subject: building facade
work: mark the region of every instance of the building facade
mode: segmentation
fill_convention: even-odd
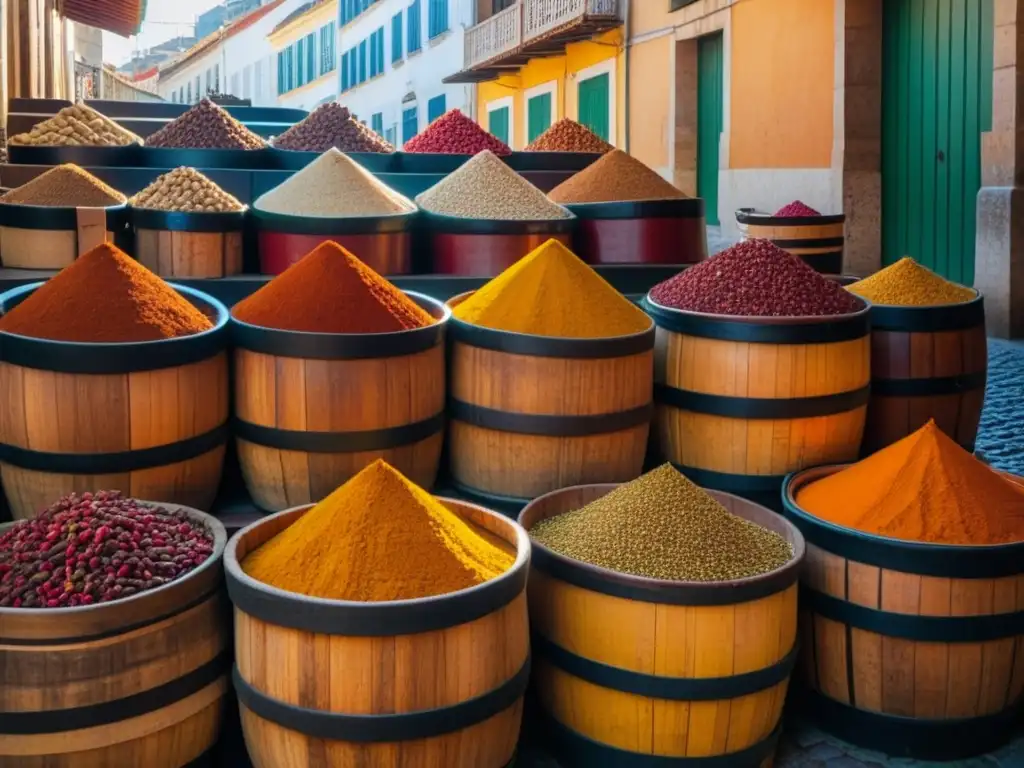
[[[342,0],[339,21],[339,102],[398,148],[447,110],[456,108],[473,116],[473,87],[465,84],[445,84],[442,79],[462,66],[466,28],[473,22],[474,4],[468,0],[377,0],[368,4],[363,0]]]
[[[565,116],[580,121],[615,146],[623,144],[626,136],[624,16],[628,0],[474,0],[477,23],[467,31],[461,69],[447,78],[448,83],[476,82],[476,116],[478,123],[519,151],[555,121]]]
[[[338,66],[337,41],[338,0],[314,0],[303,4],[287,15],[274,27],[268,37],[274,58],[274,83],[278,106],[311,110],[321,104],[336,98],[338,90],[337,70]]]

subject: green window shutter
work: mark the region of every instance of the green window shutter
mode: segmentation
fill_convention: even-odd
[[[403,36],[402,13],[400,10],[392,19],[392,62],[400,61],[403,57]]]
[[[488,129],[491,134],[507,144],[509,144],[509,124],[510,110],[508,106],[489,111],[489,122]]]
[[[606,73],[580,82],[578,86],[578,121],[606,141],[609,141],[610,131],[609,119],[610,109],[610,75]]]
[[[528,126],[527,144],[532,142],[546,130],[550,127],[552,120],[552,93],[546,93],[530,98],[527,104]]]
[[[443,94],[433,98],[428,101],[428,124],[432,122],[446,112],[446,96]]]

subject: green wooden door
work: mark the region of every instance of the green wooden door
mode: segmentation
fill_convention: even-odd
[[[527,118],[528,128],[527,143],[531,143],[546,130],[550,127],[552,120],[552,93],[544,93],[529,99],[527,103]]]
[[[700,38],[698,42],[698,98],[697,194],[705,201],[706,223],[713,225],[719,225],[718,207],[720,160],[720,142],[723,125],[723,35],[719,33]]]
[[[504,107],[489,111],[488,118],[489,121],[488,130],[491,134],[505,143],[510,145],[509,138],[509,130],[510,124],[509,115],[510,111],[509,107]]]
[[[578,121],[606,141],[610,138],[610,77],[608,72],[579,82],[578,87]]]
[[[981,185],[981,133],[991,129],[993,52],[993,0],[887,0],[884,4],[882,186],[882,262],[889,265],[907,254],[950,279],[970,285],[974,278],[976,197]]]

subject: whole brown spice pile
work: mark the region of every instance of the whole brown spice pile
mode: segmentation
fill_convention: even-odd
[[[588,167],[561,183],[549,192],[549,198],[557,203],[565,204],[674,199],[684,199],[686,195],[644,164],[622,151],[616,149],[606,154]]]
[[[526,151],[544,151],[594,153],[605,153],[611,151],[614,147],[582,124],[568,118],[564,118],[557,121],[526,147]]]
[[[11,145],[34,146],[124,146],[142,143],[140,138],[97,111],[83,104],[76,104],[62,109],[54,116],[32,127],[30,131],[12,136],[9,141]]]
[[[204,99],[158,131],[148,137],[145,143],[147,147],[190,149],[229,149],[252,150],[264,148],[267,142],[236,120],[225,110],[208,99]]]
[[[180,167],[159,177],[152,183],[129,200],[134,207],[165,211],[192,212],[235,212],[243,210],[244,205],[238,200],[194,168]]]
[[[395,148],[373,131],[354,118],[347,108],[335,102],[330,102],[317,108],[304,119],[284,132],[274,140],[273,145],[281,149],[299,151],[323,152],[333,147],[345,152],[358,152],[387,153],[394,152]]]
[[[127,197],[74,164],[64,164],[50,169],[27,183],[0,196],[0,203],[27,205],[61,207],[107,207],[126,203]]]

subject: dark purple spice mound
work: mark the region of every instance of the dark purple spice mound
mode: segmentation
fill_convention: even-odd
[[[0,536],[0,607],[29,608],[54,608],[80,606],[117,600],[174,581],[205,562],[213,553],[213,539],[208,531],[185,514],[123,498],[118,490],[66,496],[35,518],[18,522]]]
[[[702,313],[741,316],[769,316],[782,317],[835,315],[855,312],[863,307],[863,303],[835,282],[819,274],[797,257],[763,239],[745,240],[652,288],[650,297],[661,306]]]

